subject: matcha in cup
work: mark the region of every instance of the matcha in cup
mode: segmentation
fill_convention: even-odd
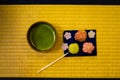
[[[27,34],[27,38],[29,43],[31,46],[32,47],[37,50],[40,51],[47,51],[51,49],[54,45],[56,41],[56,31],[52,25],[50,23],[41,21],[42,22],[37,22],[32,25],[29,29]]]

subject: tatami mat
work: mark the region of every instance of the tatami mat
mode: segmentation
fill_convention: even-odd
[[[72,78],[89,77],[120,77],[120,41],[120,6],[104,5],[1,5],[0,8],[0,76],[3,77],[8,77],[6,76],[13,77],[61,77],[65,78],[68,77]],[[85,57],[66,57],[56,63],[42,72],[38,74],[37,71],[38,70],[54,60],[60,56],[64,54],[61,48],[62,40],[62,34],[64,30],[76,30],[83,29],[96,29],[97,33],[97,56]],[[49,52],[48,53],[44,53],[38,52],[32,49],[28,44],[26,36],[28,28],[34,23],[40,21],[46,21],[50,23],[54,26],[57,31],[57,40],[56,44],[53,49]]]

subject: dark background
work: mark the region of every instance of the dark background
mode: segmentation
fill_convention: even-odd
[[[87,4],[92,5],[119,5],[120,4],[120,0],[0,0],[0,4],[82,4],[82,5],[84,4],[87,5],[85,4],[89,5]]]

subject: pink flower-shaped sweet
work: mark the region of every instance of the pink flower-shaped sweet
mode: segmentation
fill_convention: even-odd
[[[62,46],[62,47],[63,50],[67,50],[68,48],[68,44],[67,43],[63,43]]]
[[[67,40],[71,38],[71,33],[70,32],[66,32],[64,36]]]
[[[95,36],[95,32],[92,31],[88,32],[89,39],[90,38],[94,38]]]
[[[83,49],[82,47],[83,52],[90,54],[91,54],[94,49],[95,49],[94,45],[90,42],[85,42],[83,45]]]

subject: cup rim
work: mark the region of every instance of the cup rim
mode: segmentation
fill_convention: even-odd
[[[53,25],[45,21],[39,21],[34,23],[29,27],[29,28],[27,32],[27,39],[30,46],[35,50],[41,52],[48,52],[49,51],[55,46],[57,34],[56,36],[56,30],[53,26]],[[54,41],[52,46],[48,49],[44,50],[41,50],[35,47],[32,43],[30,39],[30,34],[32,29],[37,25],[40,24],[38,25],[42,24],[46,24],[50,26],[53,30],[55,34],[54,33],[55,39],[55,41]]]

